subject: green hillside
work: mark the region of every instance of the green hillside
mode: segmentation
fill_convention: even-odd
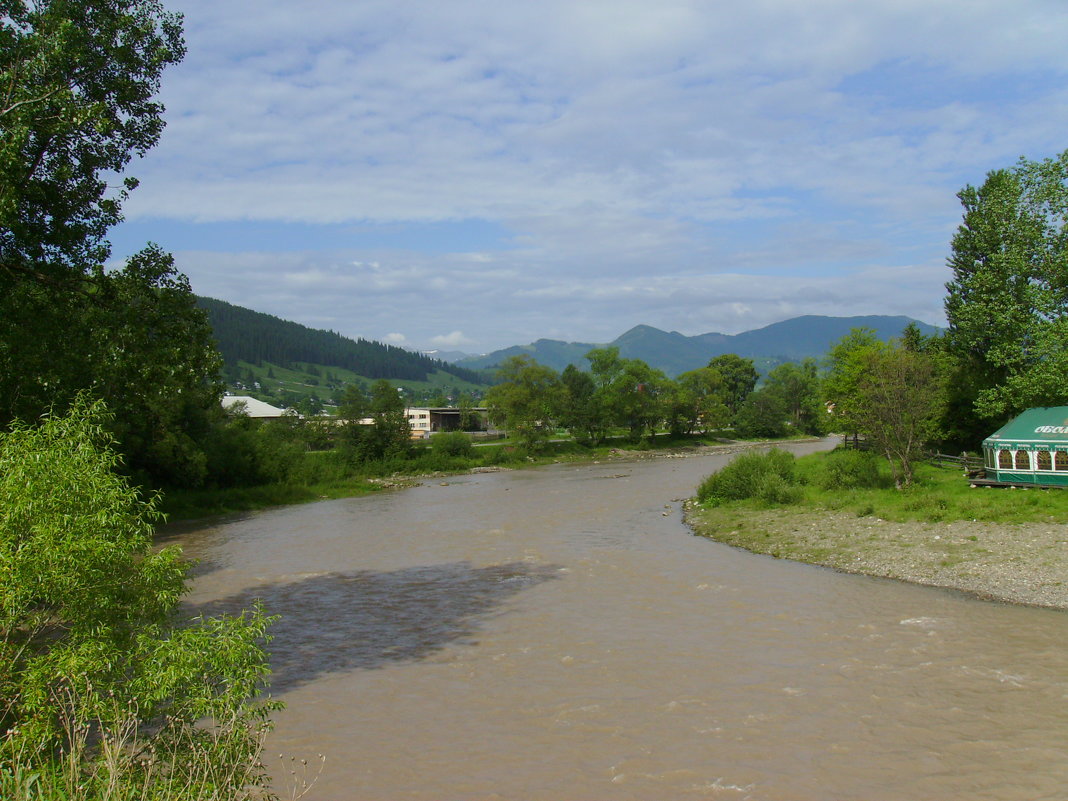
[[[331,331],[317,330],[273,316],[210,298],[197,297],[197,305],[207,312],[220,351],[227,364],[268,362],[285,367],[300,363],[307,363],[344,368],[366,378],[401,379],[411,381],[426,381],[431,374],[441,370],[469,383],[484,383],[483,377],[476,372],[397,347],[363,339],[353,340]]]
[[[568,342],[546,339],[540,339],[528,345],[510,347],[481,356],[468,357],[459,363],[465,368],[479,370],[496,368],[507,358],[519,355],[528,355],[541,364],[551,367],[560,372],[569,364],[573,363],[582,367],[588,366],[584,358],[585,354],[592,349],[603,346],[593,344]]]
[[[462,393],[479,397],[490,381],[476,370],[453,365],[397,347],[363,339],[353,340],[333,332],[315,329],[211,298],[197,297],[197,305],[207,313],[219,349],[224,359],[224,375],[231,388],[270,402],[289,406],[306,399],[329,403],[339,395],[347,384],[367,386],[376,379],[385,379],[404,389],[413,401],[454,397]]]
[[[673,376],[692,369],[705,366],[711,357],[707,355],[708,349],[692,338],[673,331],[667,332],[645,325],[638,325],[623,334],[610,344],[620,348],[620,354],[626,358],[637,358]]]
[[[343,368],[311,363],[299,363],[284,367],[267,362],[255,364],[240,360],[236,365],[227,365],[225,369],[227,384],[235,394],[246,394],[276,405],[287,407],[310,404],[305,410],[316,412],[339,401],[347,385],[353,384],[367,391],[374,380]],[[449,405],[456,402],[461,394],[479,400],[486,389],[486,385],[459,380],[455,375],[438,370],[428,375],[425,380],[392,379],[389,383],[403,391],[406,400],[416,405],[426,403]]]

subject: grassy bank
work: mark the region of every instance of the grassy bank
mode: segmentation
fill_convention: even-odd
[[[366,480],[355,478],[346,484],[315,485],[273,484],[259,486],[216,489],[174,490],[165,492],[161,506],[169,521],[188,520],[292,504],[304,503],[329,498],[356,496],[372,492],[381,488]]]
[[[893,489],[887,470],[875,459],[842,471],[840,454],[819,454],[796,460],[789,476],[763,481],[763,496],[728,498],[706,495],[703,502],[692,501],[687,504],[687,519],[695,533],[757,553],[831,567],[845,571],[960,589],[986,598],[1068,609],[1068,490],[973,489],[958,470],[921,464],[916,486],[900,491]]]

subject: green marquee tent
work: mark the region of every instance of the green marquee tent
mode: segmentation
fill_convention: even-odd
[[[1027,484],[1053,486],[1068,486],[1068,406],[1032,408],[1024,412],[983,441],[984,462],[987,478],[1010,484]]]

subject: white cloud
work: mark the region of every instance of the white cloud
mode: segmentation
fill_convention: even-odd
[[[1066,12],[1051,4],[927,3],[762,2],[730,10],[696,3],[646,4],[548,3],[537,13],[512,3],[497,10],[473,1],[437,6],[369,3],[362,12],[327,6],[314,14],[291,14],[278,3],[262,2],[254,20],[232,5],[180,2],[189,23],[190,55],[164,84],[171,124],[160,150],[145,166],[146,187],[130,202],[130,211],[201,219],[377,220],[481,218],[522,219],[533,211],[577,216],[587,206],[635,216],[674,214],[720,220],[761,204],[738,197],[739,187],[789,185],[832,194],[844,201],[878,205],[885,196],[924,189],[926,173],[912,168],[945,129],[958,139],[976,126],[960,127],[961,114],[974,120],[996,106],[977,97],[949,103],[956,120],[914,120],[915,109],[900,108],[901,119],[889,120],[862,94],[845,95],[839,83],[889,60],[924,65],[927,80],[951,83],[962,75],[1031,66],[1063,72],[1068,60],[1061,45]],[[1018,104],[999,97],[997,117],[982,119],[978,127],[996,138],[1043,122],[1033,115],[1013,120]]]
[[[295,287],[275,278],[296,263],[313,273],[328,275],[353,259],[349,255],[309,253],[299,254],[231,254],[179,253],[178,264],[190,276],[195,291],[315,327],[336,330],[345,335],[395,342],[397,320],[404,321],[404,345],[421,349],[475,347],[484,351],[545,337],[594,343],[611,341],[635,324],[642,323],[691,335],[710,332],[736,333],[802,314],[845,316],[868,314],[905,314],[936,324],[942,323],[941,294],[949,271],[939,262],[867,267],[823,277],[755,269],[748,272],[700,272],[636,276],[621,281],[609,276],[594,280],[576,270],[546,270],[537,265],[519,266],[516,253],[500,252],[494,262],[479,264],[442,262],[431,257],[410,254],[395,263],[398,272],[412,276],[442,275],[444,286],[417,314],[411,312],[419,293],[401,295],[360,290],[358,276],[340,293],[336,282],[324,281]],[[465,322],[462,331],[452,327],[459,318]]]
[[[432,345],[440,347],[459,347],[465,345],[474,344],[475,341],[464,335],[463,331],[455,330],[448,334],[431,337],[430,342]]]
[[[1023,153],[1039,158],[1063,147],[1068,120],[1068,7],[1058,1],[928,0],[753,0],[744,4],[708,4],[696,0],[503,3],[473,0],[431,5],[403,0],[298,5],[262,0],[252,15],[237,4],[174,0],[188,22],[189,56],[163,80],[169,125],[161,145],[132,170],[143,182],[126,207],[129,218],[358,224],[368,232],[395,222],[418,226],[480,220],[498,223],[508,241],[435,248],[362,246],[318,250],[313,238],[288,252],[182,253],[197,290],[283,316],[322,321],[349,334],[385,338],[402,322],[412,342],[432,343],[462,320],[467,343],[489,348],[543,336],[604,341],[639,321],[693,333],[742,330],[796,314],[908,313],[938,323],[949,237],[960,216],[954,192]]]
[[[383,341],[389,344],[402,345],[406,343],[407,339],[405,335],[401,333],[388,333],[383,337]]]

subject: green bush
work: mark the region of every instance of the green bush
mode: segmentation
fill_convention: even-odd
[[[345,454],[338,450],[318,451],[304,453],[290,465],[286,473],[286,481],[296,485],[312,485],[342,482],[353,477],[354,471]]]
[[[785,477],[776,472],[768,472],[758,477],[752,496],[769,505],[790,505],[798,503],[802,499],[803,491],[799,485],[792,483]]]
[[[873,453],[850,449],[840,449],[832,452],[822,461],[822,468],[817,477],[816,482],[822,489],[831,490],[871,489],[885,487],[889,480],[879,472],[880,461]]]
[[[66,416],[49,418],[36,428],[17,424],[0,436],[0,796],[6,799],[217,798],[267,796],[259,755],[271,705],[254,701],[269,672],[263,647],[269,620],[259,609],[239,616],[185,620],[178,603],[185,590],[186,568],[176,547],[153,548],[153,524],[159,520],[156,497],[145,501],[115,470],[120,460],[111,447],[104,406],[78,400]]]
[[[209,488],[228,488],[290,482],[294,470],[299,466],[307,449],[302,430],[297,424],[289,420],[260,422],[243,417],[238,417],[217,427],[206,441],[205,448],[208,458],[208,473],[205,483]]]
[[[474,447],[470,437],[462,432],[457,431],[433,435],[430,440],[431,449],[434,454],[450,457],[458,457],[469,458],[474,455]]]
[[[794,468],[795,460],[793,454],[777,449],[772,449],[764,453],[743,453],[721,470],[707,477],[698,488],[697,497],[701,503],[715,505],[726,501],[750,498],[758,498],[770,503],[793,503],[800,499],[800,489],[797,485]]]
[[[493,449],[493,453],[487,458],[487,464],[496,465],[503,465],[514,464],[526,461],[529,457],[529,453],[525,447],[521,446],[516,446],[504,445]]]
[[[420,449],[405,458],[386,459],[368,463],[364,466],[370,475],[423,474],[427,473],[461,471],[472,466],[476,463],[473,459],[449,455],[437,452],[432,449]]]
[[[736,415],[734,427],[738,436],[746,439],[763,438],[777,438],[785,436],[787,432],[785,406],[777,396],[766,390],[759,390],[750,394],[742,404]]]
[[[205,485],[215,488],[226,488],[264,483],[260,473],[259,454],[256,446],[257,434],[251,427],[251,422],[247,417],[217,426],[205,443],[205,451],[207,458],[207,473]]]

